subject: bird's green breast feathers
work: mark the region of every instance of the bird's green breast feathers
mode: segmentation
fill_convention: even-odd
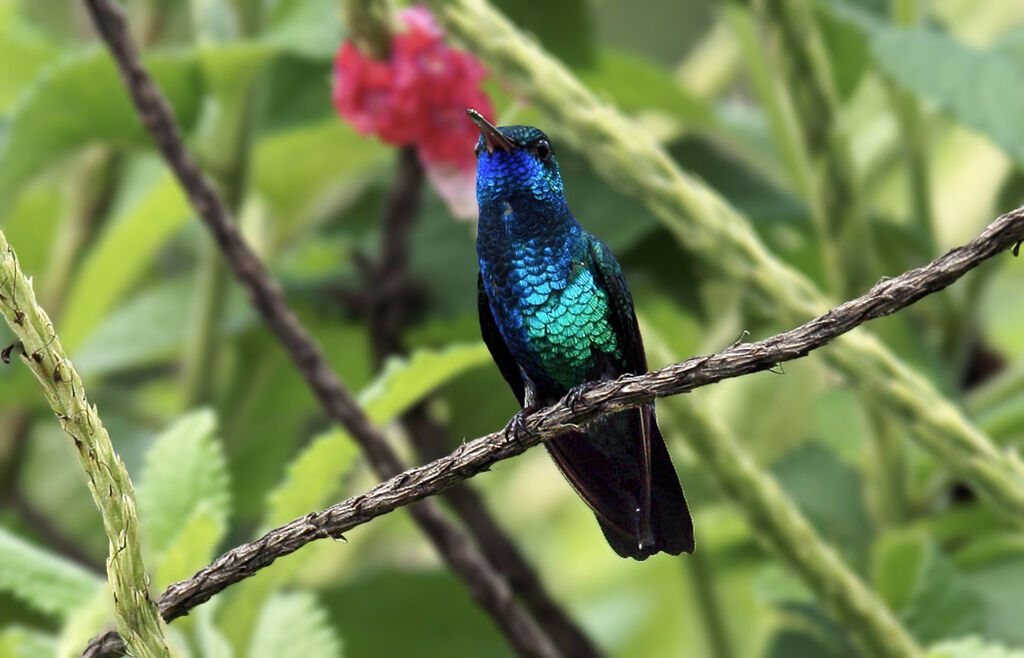
[[[524,313],[527,348],[542,362],[549,375],[560,384],[570,387],[578,383],[591,368],[594,351],[619,356],[618,344],[610,319],[608,294],[598,286],[591,271],[578,263],[572,270],[565,289],[551,292],[541,304]]]

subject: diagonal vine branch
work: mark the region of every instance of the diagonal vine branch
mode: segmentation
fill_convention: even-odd
[[[331,368],[322,352],[288,306],[280,287],[268,274],[256,255],[243,240],[228,209],[185,146],[166,99],[142,64],[122,13],[110,0],[83,0],[98,32],[113,56],[143,125],[170,166],[197,213],[209,229],[235,275],[247,289],[251,302],[289,354],[323,408],[331,418],[347,429],[361,447],[375,471],[382,477],[391,477],[403,471],[404,465]],[[506,582],[480,554],[466,535],[448,519],[432,500],[410,507],[412,517],[453,571],[463,579],[478,605],[490,615],[511,646],[524,656],[560,656],[550,640],[521,607]]]
[[[317,513],[312,513],[272,530],[256,541],[234,548],[188,580],[170,585],[159,599],[160,610],[167,620],[183,615],[221,590],[314,540],[338,535],[397,508],[441,492],[553,436],[601,415],[659,398],[679,394],[727,379],[774,368],[777,364],[802,357],[867,321],[895,313],[928,295],[940,291],[989,258],[1013,248],[1024,236],[1024,206],[998,218],[970,243],[945,254],[928,265],[878,283],[869,292],[791,330],[757,342],[735,344],[718,354],[695,357],[644,375],[623,376],[617,379],[576,388],[557,404],[527,415],[519,435],[501,430],[464,444],[450,455],[402,473],[358,495]]]
[[[379,515],[439,493],[557,433],[606,413],[744,374],[768,369],[780,362],[798,358],[868,320],[890,314],[935,291],[943,289],[978,264],[1024,239],[1024,208],[1002,216],[971,243],[940,258],[929,265],[876,285],[869,293],[792,330],[757,343],[737,344],[718,354],[691,359],[648,374],[587,386],[558,404],[528,416],[524,431],[515,437],[500,431],[463,445],[451,455],[406,472],[355,403],[285,304],[282,293],[239,237],[230,216],[185,149],[162,96],[140,64],[121,17],[107,0],[84,0],[114,54],[141,117],[238,276],[249,289],[253,302],[295,361],[329,414],[358,438],[378,472],[392,478],[361,495],[279,527],[254,542],[233,549],[191,579],[169,587],[159,601],[161,614],[170,621],[218,592],[314,539],[338,535]],[[556,655],[548,639],[518,607],[507,587],[489,568],[465,537],[433,507],[421,504],[409,508],[424,529],[520,652],[529,655]],[[986,493],[1010,510],[1024,512],[1024,465],[985,442],[971,442],[971,458],[960,467],[978,475]],[[789,283],[785,311],[802,318],[824,309],[819,293],[748,242],[743,231],[728,223],[726,233],[760,257],[750,260],[766,266],[748,275],[773,294]],[[867,364],[883,363],[876,376],[885,378],[894,368],[896,383],[917,381],[862,341],[860,353],[872,355]],[[914,386],[908,392],[886,389],[890,405],[913,414],[931,399],[927,394],[913,402]],[[724,209],[697,193],[687,201],[705,209],[704,218]],[[947,463],[957,463],[961,452],[941,450],[937,441],[933,447]],[[924,423],[930,427],[943,420],[943,408],[930,410]],[[677,205],[659,196],[662,211],[669,212]],[[841,363],[858,352],[830,355]]]

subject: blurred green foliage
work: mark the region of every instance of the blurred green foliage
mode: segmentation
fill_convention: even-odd
[[[347,435],[328,426],[315,401],[231,280],[204,274],[208,239],[143,133],[114,69],[77,4],[0,0],[0,225],[21,258],[136,484],[146,560],[156,589],[187,576],[220,552],[262,530],[364,489],[373,479]],[[1024,6],[1015,0],[807,0],[803,3],[821,37],[849,167],[869,242],[827,241],[794,154],[805,128],[793,110],[802,82],[781,75],[791,45],[774,38],[770,0],[620,2],[496,2],[591,87],[663,141],[678,162],[707,181],[749,217],[763,240],[782,258],[828,289],[827,250],[866,250],[874,279],[915,267],[974,235],[996,215],[1021,203],[1024,190]],[[335,0],[194,0],[188,4],[146,0],[127,7],[134,30],[190,144],[234,205],[245,234],[286,288],[290,301],[375,421],[384,424],[431,392],[430,412],[448,426],[451,446],[502,426],[516,407],[477,336],[473,226],[454,220],[430,190],[414,231],[411,266],[428,297],[405,336],[412,353],[374,373],[365,324],[342,306],[332,291],[364,285],[352,250],[372,253],[381,239],[378,221],[393,175],[394,152],[336,119],[330,104],[330,61],[346,30]],[[687,396],[742,438],[746,452],[777,479],[814,525],[936,658],[1010,658],[1024,655],[1019,606],[1024,590],[1024,537],[906,439],[913,420],[877,413],[811,356],[782,369],[724,383]],[[861,656],[798,578],[768,552],[687,450],[685,417],[666,400],[661,418],[695,514],[701,558],[620,561],[608,550],[589,514],[537,449],[473,481],[559,599],[610,655],[793,658]],[[400,511],[351,532],[348,543],[320,542],[288,557],[169,626],[174,651],[180,656],[507,656],[511,650]],[[107,542],[72,451],[24,367],[0,367],[0,656],[76,655],[111,619],[101,573]],[[559,150],[569,203],[583,223],[612,247],[627,270],[654,366],[724,347],[746,330],[758,338],[785,329],[762,299],[706,274],[637,200],[618,195],[569,148]],[[896,353],[930,379],[998,443],[1013,450],[1024,440],[1024,306],[1016,302],[1024,277],[1022,261],[999,257],[952,288],[872,327]],[[558,141],[558,128],[494,80],[489,86],[503,121],[537,123]],[[713,644],[706,606],[718,607],[727,643]],[[203,387],[181,373],[198,367]]]

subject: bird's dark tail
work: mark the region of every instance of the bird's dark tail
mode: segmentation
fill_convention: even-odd
[[[576,491],[594,512],[609,544],[620,556],[643,560],[659,551],[675,555],[694,550],[693,526],[684,495],[653,413],[653,407],[645,410],[628,410],[594,421],[584,431],[567,434],[548,441],[546,445],[556,464]],[[646,429],[648,434],[649,476],[643,441]],[[641,413],[649,414],[649,423],[642,422]],[[648,506],[645,493],[648,484],[650,493]],[[645,517],[644,507],[650,507]]]

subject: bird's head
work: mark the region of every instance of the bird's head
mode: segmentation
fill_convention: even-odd
[[[562,180],[552,147],[546,135],[537,128],[519,125],[496,127],[475,110],[466,111],[480,130],[481,135],[476,146],[477,162],[477,197],[481,211],[496,204],[508,205],[515,210],[539,210],[558,213],[565,209]]]

